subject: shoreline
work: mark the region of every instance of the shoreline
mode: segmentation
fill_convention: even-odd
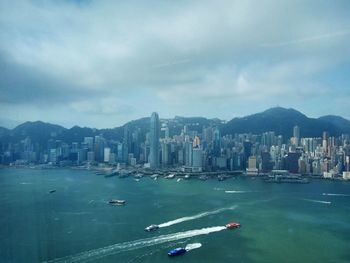
[[[266,180],[271,178],[268,173],[263,173],[256,175],[249,175],[242,171],[224,171],[202,172],[198,172],[192,173],[179,171],[175,169],[167,168],[155,170],[150,170],[149,168],[131,167],[127,167],[120,170],[126,171],[128,175],[126,176],[120,176],[116,174],[110,175],[108,173],[117,169],[113,166],[63,166],[45,165],[47,164],[40,165],[34,164],[36,165],[0,165],[0,169],[22,169],[45,170],[59,169],[82,170],[90,171],[95,172],[96,175],[104,175],[106,178],[111,177],[116,177],[123,178],[131,176],[132,177],[138,174],[141,174],[146,177],[150,177],[155,175],[158,177],[162,177],[168,179],[172,179],[167,176],[174,174],[174,178],[179,178],[184,179],[195,178],[204,181],[208,179],[215,179],[222,181],[232,178],[238,177],[255,179],[257,178],[262,179],[269,183],[303,183],[301,182],[283,181],[279,182],[275,181],[270,181]],[[292,174],[291,172],[290,176],[298,176],[303,179],[312,180],[310,181],[316,180],[335,181],[346,182],[350,182],[350,180],[343,179],[341,176],[339,176],[332,178],[325,178],[321,175],[303,174]],[[184,177],[189,174],[188,178]]]

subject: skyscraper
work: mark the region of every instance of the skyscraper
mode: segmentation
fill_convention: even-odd
[[[151,116],[150,125],[150,159],[149,157],[150,163],[150,167],[153,168],[158,168],[159,166],[159,148],[160,128],[160,123],[158,114],[154,111]]]
[[[293,131],[294,144],[297,146],[299,146],[300,136],[300,130],[299,126],[295,125],[297,126],[294,126]]]

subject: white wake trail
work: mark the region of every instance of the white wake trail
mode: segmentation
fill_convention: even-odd
[[[230,210],[234,210],[237,206],[235,204],[234,206],[223,208],[211,211],[203,212],[196,215],[179,218],[174,220],[170,221],[160,224],[159,225],[160,228],[169,226],[187,221],[198,219],[203,217],[215,214],[217,214],[224,211]]]
[[[338,196],[349,197],[350,195],[346,194],[336,193],[324,193],[321,195],[326,196]]]
[[[77,254],[61,258],[46,261],[46,263],[63,263],[82,262],[86,262],[91,261],[122,252],[127,251],[133,250],[155,245],[179,240],[201,235],[206,235],[212,233],[221,231],[227,228],[224,226],[214,226],[216,227],[211,227],[181,232],[171,234],[163,235],[156,237],[143,239],[111,245],[106,247],[99,248],[87,251]]]
[[[329,201],[318,200],[308,199],[302,199],[302,200],[316,203],[329,204],[331,204],[331,202]]]
[[[234,190],[226,190],[225,193],[233,193],[237,194],[242,193],[248,193],[248,191]]]
[[[201,247],[203,245],[200,243],[194,243],[186,245],[185,249],[188,251],[196,249]]]

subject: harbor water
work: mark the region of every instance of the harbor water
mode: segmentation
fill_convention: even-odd
[[[350,262],[350,183],[338,181],[313,180],[308,184],[276,184],[266,183],[262,180],[242,177],[232,178],[222,181],[211,179],[204,181],[196,179],[182,180],[144,177],[136,180],[132,177],[120,179],[116,177],[105,178],[88,170],[58,169],[49,170],[4,168],[0,170],[0,262],[181,262],[279,262]],[[197,243],[201,245],[176,258],[168,258],[167,251],[177,247],[184,247],[192,243]],[[110,199],[126,199],[126,205],[114,206],[108,203]],[[235,229],[226,229],[224,225],[230,222],[239,222],[242,227]],[[143,228],[155,223],[161,228],[147,233]]]

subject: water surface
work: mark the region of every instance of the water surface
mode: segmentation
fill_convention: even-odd
[[[137,182],[133,178],[119,179],[115,177],[105,178],[88,171],[63,169],[52,170],[16,169],[0,169],[0,254],[1,262],[87,262],[242,262],[350,262],[350,184],[345,182],[315,181],[309,184],[269,184],[257,179],[243,178],[231,179],[221,182],[214,180],[201,181],[197,180],[175,180],[143,178]],[[201,243],[202,247],[192,250],[178,258],[167,258],[167,251],[178,246],[185,246],[191,243]],[[242,224],[241,229],[227,230],[222,226],[231,221],[236,221]],[[110,206],[107,201],[113,198],[127,200],[126,206]],[[162,227],[157,231],[149,233],[142,229],[151,224],[158,224]],[[55,193],[48,193],[55,188]]]

